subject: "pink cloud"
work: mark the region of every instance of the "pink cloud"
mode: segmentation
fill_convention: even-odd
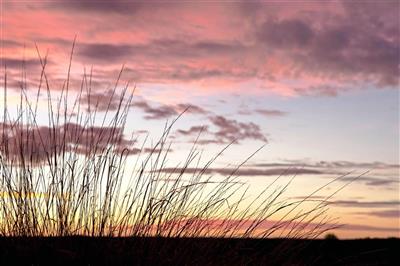
[[[50,59],[58,65],[48,70],[50,76],[58,77],[65,69],[72,40],[76,34],[78,38],[75,57],[75,73],[85,65],[92,64],[100,66],[93,73],[99,83],[107,79],[125,62],[129,76],[134,78],[139,84],[190,84],[190,88],[206,87],[210,91],[215,89],[215,84],[221,92],[235,88],[243,93],[251,93],[257,90],[266,90],[282,95],[313,95],[334,96],[344,90],[354,87],[371,84],[377,87],[396,87],[398,74],[399,28],[396,17],[399,6],[398,2],[368,3],[353,5],[346,2],[335,2],[325,6],[315,3],[301,7],[276,3],[222,3],[210,4],[190,3],[167,5],[147,5],[140,2],[113,1],[99,4],[92,1],[57,1],[50,3],[8,4],[5,8],[4,54],[24,54],[22,44],[26,44],[25,53],[30,60],[37,55],[32,42],[38,42],[42,48],[50,48]],[[259,84],[259,88],[249,88],[245,91],[239,86],[239,82],[255,82]]]

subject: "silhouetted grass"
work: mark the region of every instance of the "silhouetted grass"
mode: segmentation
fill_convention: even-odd
[[[0,236],[9,237],[87,236],[96,237],[154,237],[195,238],[199,237],[240,238],[264,238],[275,236],[286,238],[315,238],[338,225],[327,214],[328,200],[344,186],[340,187],[321,201],[310,201],[311,197],[340,178],[335,179],[303,199],[294,201],[282,198],[294,177],[279,187],[277,183],[281,177],[277,177],[258,195],[252,198],[248,194],[248,187],[234,174],[253,154],[229,174],[220,179],[216,179],[206,174],[207,170],[230,145],[203,164],[195,141],[184,160],[174,173],[166,173],[161,170],[170,167],[167,162],[171,147],[168,137],[177,118],[166,125],[158,141],[149,147],[145,141],[140,149],[134,139],[126,139],[124,133],[128,113],[131,108],[133,95],[128,83],[122,88],[119,84],[122,71],[110,91],[108,104],[100,106],[99,99],[93,99],[92,74],[84,73],[80,89],[70,89],[70,75],[72,52],[66,79],[63,86],[54,92],[50,85],[46,72],[47,57],[43,57],[38,53],[42,69],[36,97],[29,96],[33,89],[28,90],[25,80],[21,81],[19,102],[16,115],[10,115],[8,104],[7,71],[4,77],[4,103],[0,137]],[[47,102],[47,119],[39,117],[38,107],[43,99]],[[195,172],[185,173],[187,168],[197,168]],[[270,222],[273,217],[280,217],[275,222]]]

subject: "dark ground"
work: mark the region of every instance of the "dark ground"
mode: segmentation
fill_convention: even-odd
[[[223,239],[201,238],[194,239],[186,238],[104,238],[67,237],[63,238],[0,238],[0,265],[154,265],[400,265],[400,239],[325,240],[298,240],[276,239],[261,240],[257,239]]]

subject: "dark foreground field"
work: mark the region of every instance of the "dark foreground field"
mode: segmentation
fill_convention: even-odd
[[[195,239],[185,238],[176,239],[172,238],[101,238],[68,237],[64,238],[0,238],[0,265],[12,265],[16,264],[31,265],[397,265],[400,260],[400,239],[373,239],[351,240],[294,240],[272,239],[267,240],[247,239],[221,239],[199,238]]]

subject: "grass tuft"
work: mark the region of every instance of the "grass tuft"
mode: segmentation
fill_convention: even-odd
[[[33,236],[37,237],[64,236],[119,237],[123,236],[142,237],[213,237],[264,238],[275,236],[290,238],[314,238],[339,225],[326,213],[329,200],[337,191],[320,201],[309,200],[320,188],[302,200],[290,201],[282,198],[293,179],[288,180],[283,186],[277,186],[279,176],[259,194],[252,198],[248,194],[248,186],[240,181],[235,173],[243,164],[230,174],[216,180],[207,174],[207,170],[230,145],[202,165],[201,154],[194,143],[186,158],[175,171],[161,171],[168,168],[167,161],[171,148],[168,137],[176,120],[166,125],[159,140],[149,148],[137,148],[135,138],[127,139],[124,134],[128,113],[132,105],[133,94],[128,85],[119,86],[122,69],[108,96],[109,100],[106,105],[97,97],[93,97],[92,73],[83,75],[80,89],[70,89],[70,75],[72,52],[64,85],[54,93],[46,72],[47,57],[42,58],[38,51],[41,67],[41,74],[35,97],[23,79],[20,88],[20,97],[16,115],[11,115],[8,107],[7,71],[4,76],[4,95],[3,120],[0,125],[0,236]],[[42,102],[46,102],[48,118],[40,117],[38,109]],[[303,207],[310,202],[314,203],[311,208]]]

